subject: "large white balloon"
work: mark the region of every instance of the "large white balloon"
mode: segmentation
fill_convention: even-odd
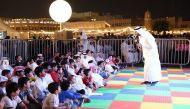
[[[57,0],[55,1],[51,4],[49,9],[49,13],[51,17],[54,21],[62,23],[68,21],[72,14],[72,10],[71,7],[68,2],[67,2],[63,0]]]

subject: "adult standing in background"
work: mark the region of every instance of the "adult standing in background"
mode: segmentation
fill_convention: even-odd
[[[137,35],[139,38],[140,43],[137,46],[139,47],[137,48],[142,47],[143,54],[144,60],[145,58],[144,67],[144,77],[145,81],[141,84],[151,84],[151,86],[153,86],[158,82],[160,81],[162,76],[161,73],[161,67],[159,57],[156,41],[155,43],[155,39],[152,34],[147,31],[143,29],[141,28],[143,27],[136,27],[135,30],[137,33]]]
[[[84,31],[82,30],[80,34],[81,43],[83,47],[83,52],[86,52],[88,45],[88,37]]]

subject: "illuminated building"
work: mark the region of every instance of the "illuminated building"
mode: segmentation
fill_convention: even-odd
[[[164,19],[162,20],[167,20],[170,24],[171,31],[168,32],[174,34],[172,33],[180,34],[190,32],[190,21],[184,21],[182,18],[170,17],[155,19],[151,18],[151,13],[148,11],[146,11],[144,17],[145,18],[133,18],[135,19],[128,18],[124,18],[120,16],[113,16],[109,14],[99,15],[98,13],[94,12],[74,13],[72,15],[71,19],[67,22],[62,24],[62,30],[67,31],[72,31],[74,37],[78,37],[80,30],[84,30],[89,35],[94,36],[101,35],[105,34],[109,32],[117,35],[132,34],[133,34],[133,28],[136,26],[144,26],[149,30],[151,30],[151,25],[157,20]],[[54,33],[60,30],[60,25],[56,22],[49,18],[30,19],[24,18],[21,19],[1,18],[6,25],[7,25],[20,34],[21,38],[30,38],[37,37],[54,38]]]
[[[31,38],[33,36],[38,36],[36,37],[41,36],[39,37],[47,36],[51,37],[55,31],[59,30],[59,24],[48,18],[31,19],[21,18],[23,19],[16,19],[4,18],[3,20],[5,24],[6,24],[18,32],[20,32],[21,36],[24,36],[26,38]]]

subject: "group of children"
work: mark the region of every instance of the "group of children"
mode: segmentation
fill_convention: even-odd
[[[65,55],[60,55],[59,53],[55,53],[54,57],[48,61],[45,62],[42,54],[38,54],[36,57],[29,59],[24,63],[21,56],[16,56],[15,66],[13,67],[9,65],[8,59],[3,57],[1,60],[0,64],[0,108],[2,107],[5,109],[14,109],[18,108],[23,109],[55,109],[59,108],[64,109],[75,109],[80,106],[85,102],[87,103],[92,101],[87,97],[90,95],[96,90],[106,85],[106,80],[111,74],[115,74],[118,69],[119,60],[110,55],[106,60],[98,53],[95,55],[91,50],[86,50],[86,52],[79,52],[73,56],[69,53]]]

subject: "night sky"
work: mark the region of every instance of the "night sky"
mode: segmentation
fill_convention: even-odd
[[[128,18],[140,17],[144,17],[144,13],[147,9],[152,12],[152,17],[157,18],[157,17],[176,16],[181,16],[189,20],[190,20],[190,12],[187,10],[190,10],[189,0],[65,0],[69,2],[74,12],[93,11],[99,12],[103,14],[106,13],[110,13],[114,15],[120,14],[121,15]],[[16,18],[20,17],[33,18],[45,17],[49,17],[49,8],[50,4],[55,0],[0,0],[0,17],[9,17]]]

